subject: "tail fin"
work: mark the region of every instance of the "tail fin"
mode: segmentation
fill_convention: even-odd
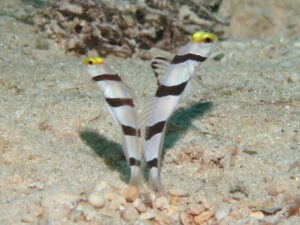
[[[131,172],[129,184],[134,186],[138,187],[138,188],[142,186],[142,179],[141,166],[134,165],[130,167]]]
[[[151,186],[152,186],[154,191],[158,193],[160,195],[166,195],[165,189],[164,188],[161,182],[161,177],[160,179],[159,171],[157,167],[152,167],[151,169],[150,167],[149,175],[149,179]]]

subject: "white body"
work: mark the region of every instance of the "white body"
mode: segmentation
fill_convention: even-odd
[[[194,60],[189,59],[185,61],[178,63],[171,63],[162,78],[159,82],[160,84],[159,89],[161,85],[171,87],[177,86],[185,82],[189,82],[192,78],[194,73],[195,67],[200,63]],[[158,123],[163,121],[167,121],[175,110],[182,96],[184,91],[177,95],[168,95],[160,97],[155,96],[154,104],[150,112],[150,115],[147,122],[146,133],[148,128]],[[144,148],[146,160],[148,163],[154,160],[156,160],[159,164],[161,156],[165,127],[165,124],[162,131],[157,133],[150,138],[146,139]],[[204,58],[208,57],[212,49],[212,44],[200,43],[194,43],[190,42],[185,46],[178,51],[177,56],[183,56],[187,54],[199,55]],[[161,183],[159,171],[159,165],[157,166],[149,166],[149,178],[155,190],[163,193],[164,191],[163,187]]]
[[[124,105],[113,107],[108,104],[108,108],[115,121],[121,126],[127,126],[133,128],[137,130],[136,135],[126,135],[123,129],[124,141],[124,153],[126,157],[128,162],[132,159],[136,160],[137,163],[134,165],[130,165],[131,171],[130,183],[137,186],[140,182],[141,176],[141,170],[140,166],[141,158],[141,151],[139,131],[139,127],[137,114],[134,105]],[[122,82],[120,77],[112,71],[112,69],[108,65],[104,64],[86,65],[87,72],[93,79],[102,75],[112,75],[121,80],[112,80],[106,79],[96,81],[98,85],[102,91],[106,99],[131,99],[133,103],[133,96],[129,88]]]

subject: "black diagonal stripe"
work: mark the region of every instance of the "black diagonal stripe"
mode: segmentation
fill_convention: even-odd
[[[140,166],[141,165],[141,161],[136,159],[132,157],[130,157],[129,160],[129,165],[132,166]]]
[[[101,75],[94,76],[92,79],[95,81],[117,81],[121,82],[122,81],[119,75],[117,74],[99,74]]]
[[[159,86],[155,96],[158,97],[162,97],[170,95],[176,96],[180,95],[183,91],[187,84],[187,81],[178,85],[170,86],[161,85]]]
[[[166,122],[167,121],[161,121],[151,126],[147,127],[146,128],[146,132],[145,139],[148,140],[150,139],[155,135],[162,132],[165,126]]]
[[[122,126],[122,128],[124,135],[133,136],[141,137],[140,136],[140,130],[133,127],[128,126],[124,125],[120,125]]]
[[[157,158],[155,158],[149,161],[147,161],[148,168],[151,169],[153,167],[158,167],[158,162]]]
[[[158,87],[160,84],[159,77],[158,79],[159,75],[156,71],[157,68],[159,68],[155,65],[151,64],[151,66],[153,70],[154,74],[156,78],[157,83]]]
[[[107,103],[112,107],[118,107],[126,105],[131,106],[133,107],[134,105],[132,99],[128,98],[106,98]]]
[[[157,64],[158,66],[158,62],[156,61],[152,61],[151,63],[151,67],[156,69],[157,68],[158,68]]]
[[[184,62],[188,60],[191,60],[201,62],[205,61],[208,58],[206,57],[202,57],[202,56],[189,53],[188,54],[182,55],[176,55],[171,62],[172,64],[176,64]]]

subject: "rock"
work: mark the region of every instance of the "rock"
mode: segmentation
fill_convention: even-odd
[[[192,216],[187,214],[186,212],[182,212],[181,214],[180,212],[180,221],[182,225],[190,225],[194,224],[193,219],[193,217]]]
[[[235,146],[233,146],[228,149],[228,150],[231,155],[234,156],[238,154],[238,148]]]
[[[252,212],[248,215],[251,217],[258,219],[263,219],[264,218],[264,214],[260,211],[255,211],[257,212]]]
[[[39,190],[42,190],[44,188],[44,184],[40,182],[36,181],[38,182],[31,182],[26,185],[30,188],[35,188]]]
[[[201,204],[195,205],[197,204],[192,204],[194,205],[189,206],[187,212],[188,214],[193,215],[198,215],[205,211],[205,207]]]
[[[126,208],[123,213],[122,216],[124,219],[124,220],[128,221],[132,221],[138,218],[139,215],[136,209],[132,207],[128,207],[130,208]]]
[[[155,209],[156,208],[160,210],[168,209],[169,207],[169,202],[167,198],[163,196],[156,198],[154,202]]]
[[[147,209],[145,205],[142,201],[141,199],[137,199],[133,202],[133,206],[137,209],[139,213],[143,213],[147,211]]]
[[[93,206],[97,208],[102,208],[105,204],[105,200],[103,196],[104,195],[98,192],[93,192],[89,194],[87,199],[89,203]]]
[[[122,191],[122,196],[125,198],[127,202],[132,202],[138,198],[139,198],[140,192],[139,194],[139,190],[136,187],[132,186],[130,186],[126,188]]]
[[[171,196],[171,202],[170,200],[171,204],[172,205],[177,205],[179,198],[178,196]]]
[[[158,224],[162,224],[166,225],[171,224],[169,225],[173,224],[172,221],[172,219],[170,217],[163,213],[158,213],[155,218],[155,221],[158,221]]]
[[[140,219],[145,219],[150,220],[155,218],[157,214],[158,213],[154,210],[150,210],[146,212],[141,214],[140,217]]]
[[[206,211],[202,213],[201,214],[194,217],[194,222],[198,225],[199,223],[199,225],[203,223],[203,222],[208,220],[214,216],[214,212],[212,211]]]

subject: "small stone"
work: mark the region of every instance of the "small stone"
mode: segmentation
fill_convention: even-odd
[[[122,193],[123,197],[125,198],[127,202],[132,202],[138,198],[140,194],[138,189],[137,188],[133,186],[128,186],[130,187],[125,188]]]
[[[201,214],[194,217],[194,222],[198,225],[199,223],[199,225],[203,223],[203,222],[208,220],[214,216],[214,212],[212,211],[206,211],[202,213]]]
[[[171,218],[165,214],[163,213],[158,213],[155,218],[156,221],[158,221],[158,224],[162,224],[166,225],[171,224],[169,225],[173,224]]]
[[[104,195],[98,192],[93,192],[91,193],[90,193],[87,199],[89,203],[93,206],[97,208],[102,208],[105,204],[105,200],[103,196]]]
[[[129,207],[128,209],[127,207],[122,215],[123,218],[127,221],[132,221],[137,218],[138,218],[139,215],[136,209],[132,207]]]
[[[179,199],[179,197],[177,196],[171,196],[171,205],[177,205],[177,203]]]
[[[238,148],[235,146],[233,146],[228,149],[229,153],[233,156],[237,155],[238,151]]]
[[[163,196],[156,198],[154,202],[154,206],[158,209],[161,210],[168,209],[169,207],[169,202],[167,198]]]
[[[205,211],[205,207],[201,204],[195,205],[196,204],[189,206],[189,207],[187,211],[188,214],[193,215],[198,215]]]
[[[237,212],[230,212],[228,215],[228,216],[234,218],[232,219],[238,220],[242,218],[242,217],[241,213]]]
[[[136,199],[133,203],[133,205],[137,210],[139,213],[143,213],[147,211],[147,209],[145,205],[142,201],[141,199]]]
[[[192,216],[187,214],[186,212],[182,212],[180,215],[180,221],[182,225],[190,225],[194,224],[193,219],[193,217]]]
[[[146,212],[141,214],[140,217],[140,219],[145,219],[150,220],[155,218],[157,213],[155,212],[157,211],[151,210],[150,210]]]
[[[30,188],[35,188],[39,190],[42,190],[44,188],[44,184],[40,182],[31,182],[26,185]]]
[[[263,219],[264,218],[264,214],[260,211],[256,211],[258,212],[253,212],[249,214],[249,216],[257,219]]]
[[[186,197],[190,195],[189,194],[183,190],[178,188],[171,188],[169,191],[170,194],[174,196],[182,197]]]

